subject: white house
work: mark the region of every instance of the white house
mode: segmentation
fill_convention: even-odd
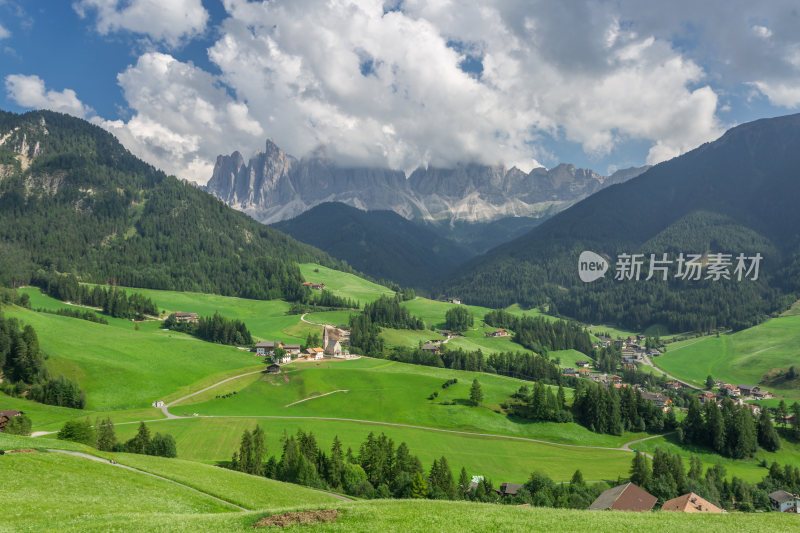
[[[769,494],[769,497],[773,510],[782,512],[797,513],[800,508],[800,497],[783,490],[779,490]]]
[[[163,402],[165,401],[159,400],[152,403],[152,406],[156,408],[160,408],[164,407],[165,403]]]
[[[274,350],[278,347],[280,343],[273,341],[262,341],[255,344],[256,354],[262,356],[271,355]]]

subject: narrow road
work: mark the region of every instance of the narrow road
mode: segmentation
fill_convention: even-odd
[[[195,392],[173,401],[161,407],[161,410],[167,419],[185,418],[171,414],[168,410],[170,406],[214,388],[225,383],[247,376],[264,372],[260,370],[258,371],[254,371],[242,374],[225,379],[210,386]]]
[[[249,510],[234,503],[197,489],[174,480],[129,466],[117,463],[113,463],[106,459],[80,452],[54,449],[48,449],[49,452],[59,453],[83,458],[115,466],[175,484],[187,489],[203,495],[225,504],[233,507],[241,511],[249,511]]]
[[[315,399],[330,395],[336,393],[342,392],[343,393],[348,393],[350,390],[334,390],[326,393],[308,397],[291,403],[283,406],[286,408],[306,401]]]
[[[680,379],[676,377],[669,374],[662,369],[658,367],[652,362],[647,354],[643,354],[643,362],[647,365],[652,367],[662,373],[664,376],[680,383],[687,387],[695,390],[702,391],[703,389]]]
[[[172,419],[206,418],[237,418],[260,419],[303,420],[333,421],[359,423],[420,430],[477,437],[482,437],[529,442],[560,447],[631,452],[630,445],[641,441],[665,436],[666,434],[656,435],[628,442],[620,447],[609,447],[562,443],[524,437],[508,435],[472,432],[457,430],[453,430],[408,424],[369,420],[333,417],[295,416],[269,415],[201,415],[197,417],[183,417],[173,416]]]

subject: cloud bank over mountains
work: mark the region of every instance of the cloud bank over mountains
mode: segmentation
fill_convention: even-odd
[[[576,143],[586,154],[601,157],[628,143],[644,144],[648,165],[668,159],[715,138],[729,125],[720,118],[720,109],[739,102],[733,93],[768,98],[772,105],[795,109],[800,103],[800,41],[796,33],[798,14],[789,1],[756,6],[743,1],[696,4],[681,1],[662,6],[624,0],[619,2],[453,1],[301,0],[263,2],[224,0],[224,15],[215,20],[200,0],[160,1],[78,0],[73,8],[95,31],[108,36],[130,35],[143,50],[116,78],[129,109],[122,118],[101,118],[69,88],[48,88],[37,75],[6,75],[6,92],[19,106],[48,108],[88,118],[113,132],[131,151],[169,172],[202,183],[210,177],[216,155],[242,149],[256,151],[268,136],[289,153],[301,155],[324,145],[329,156],[342,164],[374,165],[409,171],[421,165],[450,166],[458,162],[515,165],[526,171],[558,157],[558,142]],[[204,69],[181,55],[182,48],[194,39],[205,39],[209,66]]]

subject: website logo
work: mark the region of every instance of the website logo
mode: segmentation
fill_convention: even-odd
[[[607,271],[609,267],[608,263],[605,258],[594,252],[590,251],[584,251],[579,255],[578,266],[579,277],[582,281],[588,283],[603,277]]]

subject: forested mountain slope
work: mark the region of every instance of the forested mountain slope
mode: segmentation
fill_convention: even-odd
[[[131,155],[110,133],[81,119],[47,111],[35,111],[20,115],[0,111],[0,283],[14,285],[27,283],[37,268],[75,273],[84,281],[153,288],[197,291],[255,298],[296,298],[302,280],[296,262],[316,262],[333,266],[339,265],[326,254],[259,223],[223,204],[211,195],[167,175]]]
[[[800,114],[752,122],[731,129],[718,140],[656,166],[628,182],[606,188],[556,216],[521,237],[471,261],[442,289],[471,303],[497,307],[520,301],[523,305],[551,304],[551,310],[589,322],[610,322],[637,329],[660,323],[674,330],[705,329],[720,326],[739,328],[750,326],[771,313],[785,308],[800,290],[800,173]],[[646,282],[650,253],[667,253],[674,262],[680,253],[762,254],[759,280],[746,282],[733,279],[691,281],[674,277],[677,268],[674,264],[667,282],[658,277]],[[584,284],[578,277],[578,256],[584,249],[596,252],[608,258],[611,269],[602,280]],[[614,281],[615,259],[620,254],[644,253],[647,258],[641,280]]]
[[[273,226],[301,241],[319,248],[336,258],[345,261],[358,270],[378,279],[388,279],[405,286],[422,287],[442,278],[453,269],[473,255],[465,248],[437,234],[430,228],[414,223],[391,211],[365,211],[340,203],[323,203],[292,219],[273,224]]]

